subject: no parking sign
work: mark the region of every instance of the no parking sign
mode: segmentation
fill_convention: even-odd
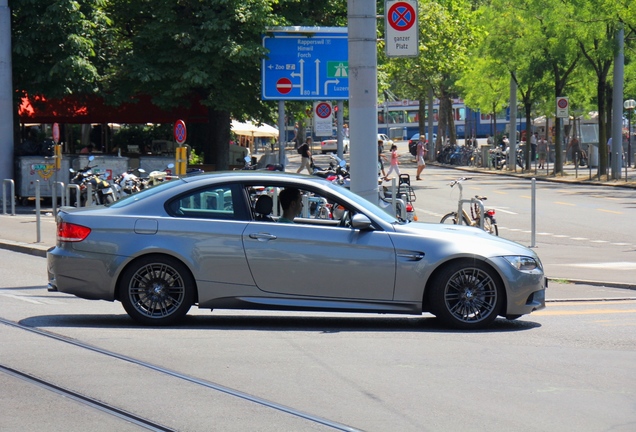
[[[314,102],[314,128],[316,136],[325,136],[329,137],[332,136],[333,130],[333,110],[330,102]]]
[[[385,22],[386,36],[385,34],[386,54],[389,57],[416,57],[418,54],[418,43],[419,29],[417,11],[418,4],[416,0],[402,1],[389,1],[385,2],[385,12],[386,10]]]

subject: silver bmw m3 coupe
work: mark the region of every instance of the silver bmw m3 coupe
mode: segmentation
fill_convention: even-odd
[[[57,244],[47,254],[49,290],[73,294],[84,299],[119,300],[130,317],[145,325],[173,325],[183,318],[193,305],[206,309],[231,309],[411,314],[431,313],[447,326],[462,329],[476,329],[490,325],[498,316],[511,320],[545,307],[546,280],[539,257],[530,249],[472,227],[400,221],[368,201],[346,189],[317,178],[293,174],[252,171],[237,171],[198,175],[169,181],[129,196],[110,205],[87,208],[63,208],[57,215]],[[293,190],[297,200],[290,220],[290,205],[285,189]]]

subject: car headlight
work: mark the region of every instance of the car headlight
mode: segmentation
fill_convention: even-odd
[[[540,264],[535,258],[527,256],[504,256],[503,258],[507,260],[510,264],[518,270],[521,271],[528,272],[540,268]]]

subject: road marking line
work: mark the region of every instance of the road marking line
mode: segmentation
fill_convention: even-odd
[[[554,235],[555,238],[567,238],[570,236],[566,235]]]
[[[588,238],[576,237],[572,237],[571,240],[583,241],[588,240],[589,240]]]
[[[36,300],[31,299],[27,297],[23,296],[7,294],[2,293],[4,294],[0,294],[0,295],[11,298],[35,304],[43,304],[43,303]]]
[[[631,310],[595,309],[597,310],[575,311],[543,311],[533,312],[532,315],[550,316],[567,315],[584,315],[607,314],[627,314],[636,313],[636,309]]]
[[[623,214],[623,212],[617,211],[608,210],[604,209],[596,209],[599,211],[614,214],[619,214],[619,215]]]
[[[576,205],[572,203],[560,202],[554,202],[554,204],[557,204],[571,206],[576,206]]]

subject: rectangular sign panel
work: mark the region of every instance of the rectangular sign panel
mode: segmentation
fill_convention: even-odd
[[[394,1],[390,0],[385,2],[385,37],[386,55],[389,57],[418,57],[418,43],[419,29],[417,11],[418,4],[416,0],[402,1]]]
[[[274,32],[263,37],[263,46],[270,52],[262,62],[262,100],[343,100],[349,98],[348,59],[348,37],[346,28],[338,28],[328,32]]]

